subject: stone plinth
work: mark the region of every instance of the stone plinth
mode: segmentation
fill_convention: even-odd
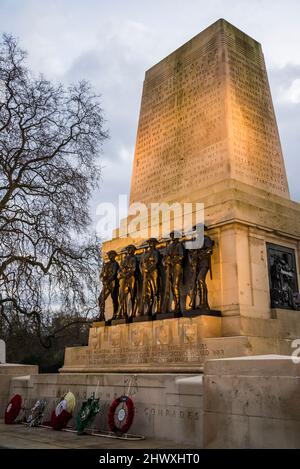
[[[38,374],[38,366],[34,365],[30,365],[14,364],[7,363],[5,364],[0,364],[0,414],[3,415],[4,411],[11,396],[10,391],[11,380],[15,377],[20,376]]]
[[[204,410],[203,421],[204,447],[211,448],[300,448],[300,400],[299,396],[300,380],[300,363],[294,364],[291,357],[275,355],[260,356],[206,361],[204,372]]]
[[[125,371],[152,372],[166,372],[170,371],[179,372],[197,372],[201,371],[205,358],[210,357],[223,356],[216,343],[208,347],[207,338],[212,337],[219,337],[221,333],[221,317],[203,315],[198,317],[186,318],[185,317],[114,325],[103,327],[102,323],[96,323],[90,330],[89,345],[85,347],[78,347],[66,348],[64,367],[59,371],[63,372],[108,371],[121,372]]]
[[[287,311],[287,318],[284,314],[286,311],[278,310],[276,314],[282,318],[263,320],[242,318],[240,326],[243,335],[225,337],[221,336],[222,331],[221,326],[223,318],[212,316],[185,317],[115,325],[111,326],[104,326],[104,322],[95,324],[90,330],[88,346],[66,348],[64,365],[60,373],[87,373],[102,372],[125,373],[129,372],[144,373],[197,373],[202,372],[205,361],[209,359],[255,355],[273,353],[290,355],[293,350],[292,343],[294,336],[291,331],[291,326],[298,322],[298,313]]]

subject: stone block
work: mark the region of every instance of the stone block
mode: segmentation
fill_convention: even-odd
[[[203,406],[204,410],[203,421],[204,448],[300,448],[300,400],[299,396],[300,374],[300,363],[294,363],[290,356],[266,355],[264,356],[240,357],[228,359],[206,361],[203,381],[204,399]]]
[[[67,348],[65,352],[65,362],[61,372],[96,371],[122,371],[151,372],[162,371],[199,372],[207,355],[214,357],[222,353],[208,347],[207,339],[221,336],[221,317],[202,315],[198,316],[175,318],[126,324],[120,324],[107,327],[91,327],[88,346]]]
[[[30,374],[34,375],[38,373],[38,366],[34,365],[27,365],[4,363],[6,364],[0,364],[0,413],[2,416],[7,404],[12,396],[11,383],[14,377],[20,376],[24,376]]]

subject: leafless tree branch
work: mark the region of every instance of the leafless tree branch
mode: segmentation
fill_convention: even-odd
[[[98,159],[103,142],[108,137],[104,128],[103,115],[98,96],[93,93],[88,83],[83,81],[66,89],[61,85],[53,85],[42,76],[36,77],[25,67],[26,54],[12,36],[4,35],[0,47],[0,312],[6,329],[10,331],[17,316],[25,317],[28,328],[35,328],[40,337],[46,337],[45,318],[59,312],[76,317],[76,321],[87,322],[87,318],[79,317],[83,310],[96,311],[97,282],[100,257],[96,239],[90,235],[89,199],[100,178]],[[48,346],[54,334],[53,330],[44,345]],[[58,329],[65,329],[65,324]]]

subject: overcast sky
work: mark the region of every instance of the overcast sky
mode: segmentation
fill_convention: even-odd
[[[28,64],[36,72],[42,72],[50,79],[67,83],[86,78],[102,96],[102,103],[111,139],[105,144],[102,159],[103,168],[101,189],[97,194],[93,202],[115,202],[118,193],[128,193],[143,80],[147,69],[221,17],[226,19],[261,43],[265,56],[284,155],[292,198],[300,201],[300,55],[300,0],[87,0],[0,0],[0,19],[2,32],[12,33],[20,39],[21,46],[29,51]]]

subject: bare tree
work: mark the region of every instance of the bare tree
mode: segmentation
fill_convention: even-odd
[[[98,183],[100,175],[98,156],[107,134],[103,127],[103,115],[98,96],[93,94],[87,81],[66,88],[61,85],[53,85],[42,76],[34,77],[25,64],[26,55],[12,36],[4,35],[0,47],[0,311],[2,319],[8,330],[12,328],[15,321],[21,321],[42,336],[53,314],[63,312],[74,317],[74,322],[96,308],[99,253],[95,238],[91,238],[90,221],[88,205],[91,194]]]

